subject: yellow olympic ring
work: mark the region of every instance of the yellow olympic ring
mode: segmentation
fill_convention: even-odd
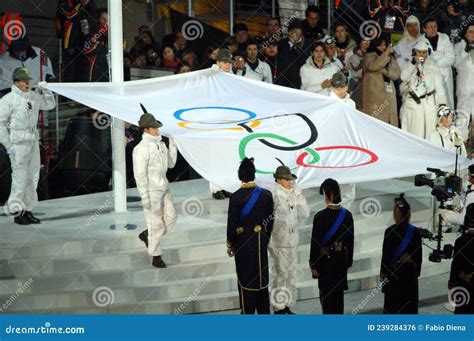
[[[209,131],[226,130],[239,131],[244,130],[244,128],[239,126],[240,127],[226,128],[193,128],[188,126],[188,124],[197,123],[197,122],[190,121],[186,121],[184,122],[180,122],[179,121],[178,126],[186,129],[195,130]],[[261,124],[261,120],[252,120],[248,122],[251,122],[250,127],[253,128],[257,127]],[[232,120],[210,120],[209,123],[213,122],[214,123],[236,122]],[[201,124],[205,124],[203,123],[198,123]]]

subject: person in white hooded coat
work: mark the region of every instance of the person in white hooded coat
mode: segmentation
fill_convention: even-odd
[[[441,106],[438,111],[438,125],[435,132],[432,133],[429,139],[429,141],[433,144],[448,150],[454,154],[458,153],[458,154],[467,158],[467,154],[465,146],[463,142],[461,133],[452,125],[453,119],[453,113],[451,109],[447,106]]]
[[[307,218],[309,215],[309,209],[305,199],[300,188],[292,183],[296,177],[287,166],[282,165],[277,168],[274,175],[276,183],[273,193],[274,211],[274,222],[272,235],[269,246],[269,251],[272,261],[272,281],[271,302],[274,307],[275,314],[293,314],[290,309],[296,302],[296,298],[297,294],[296,290],[297,248],[299,240],[299,236],[298,227],[300,218]]]
[[[456,127],[460,130],[464,140],[468,139],[469,135],[468,131],[470,119],[474,112],[474,88],[473,84],[474,76],[474,23],[466,27],[463,39],[462,41],[455,45],[455,65],[457,72],[456,90],[457,100],[457,114]]]
[[[439,68],[436,63],[429,58],[429,47],[428,43],[424,41],[420,41],[415,46],[415,56],[412,57],[412,62],[406,65],[401,73],[401,77],[402,83],[400,88],[404,97],[403,105],[401,109],[401,128],[424,139],[428,139],[435,130],[437,125],[437,114],[439,106],[446,104],[447,98]]]
[[[425,34],[422,36],[430,43],[430,47],[432,51],[430,58],[435,61],[439,66],[447,96],[447,104],[450,108],[454,108],[454,97],[453,74],[452,70],[455,60],[455,55],[453,46],[448,35],[443,33],[438,32],[438,25],[436,19],[427,19],[424,23],[424,29]]]
[[[142,140],[133,150],[133,165],[134,175],[139,193],[141,198],[148,229],[139,234],[139,238],[144,242],[148,249],[148,254],[153,257],[152,265],[159,268],[167,267],[162,258],[161,239],[176,223],[177,217],[166,174],[168,169],[175,166],[177,158],[177,146],[172,136],[169,137],[169,150],[163,141],[158,129],[162,126],[161,122],[157,121],[153,115],[149,113],[144,113],[140,118],[139,123],[139,127],[144,129]]]
[[[38,83],[38,88],[34,91],[29,89],[29,83],[32,78],[26,68],[16,68],[13,73],[14,85],[11,87],[12,91],[3,97],[0,102],[0,142],[6,149],[10,159],[12,171],[12,181],[10,195],[6,206],[9,214],[14,216],[14,222],[21,225],[38,224],[41,222],[31,212],[38,202],[37,191],[40,169],[39,135],[37,129],[39,110],[52,110],[56,105],[54,95],[44,88],[45,82]]]
[[[405,66],[411,62],[412,58],[412,52],[415,46],[422,38],[420,31],[421,28],[419,20],[416,16],[412,15],[407,18],[407,19],[404,31],[403,37],[393,49],[394,51],[397,62],[401,70],[403,70]]]

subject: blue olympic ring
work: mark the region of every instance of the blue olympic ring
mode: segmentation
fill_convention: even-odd
[[[248,117],[244,119],[238,121],[220,122],[209,122],[191,121],[191,122],[201,124],[217,124],[217,125],[238,123],[245,122],[251,120],[257,116],[254,112],[247,110],[238,108],[228,107],[210,106],[212,107],[197,107],[177,110],[174,114],[174,117],[178,120],[185,122],[190,122],[190,121],[186,120],[181,117],[183,113],[193,110],[210,109],[221,109],[237,111],[245,113],[249,116]]]

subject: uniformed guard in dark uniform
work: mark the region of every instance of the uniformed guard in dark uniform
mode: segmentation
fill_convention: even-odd
[[[474,204],[470,204],[467,208],[464,223],[463,234],[456,240],[454,248],[454,255],[451,268],[451,272],[448,286],[453,299],[456,305],[455,310],[455,314],[474,314],[474,233]]]
[[[257,186],[254,181],[256,169],[251,159],[245,158],[241,163],[238,174],[242,184],[241,188],[230,196],[227,230],[227,241],[228,253],[230,257],[235,256],[236,269],[241,310],[242,314],[254,314],[256,309],[258,314],[270,314],[269,294],[268,290],[269,276],[267,248],[270,238],[273,225],[273,201],[271,192]]]
[[[320,187],[320,194],[324,194],[327,208],[316,213],[313,221],[313,225],[309,265],[312,272],[313,278],[318,278],[318,283],[323,314],[344,314],[344,290],[348,290],[347,281],[347,271],[352,265],[353,260],[354,238],[354,224],[351,212],[341,206],[341,197],[339,185],[335,179],[326,179]]]
[[[384,303],[384,314],[418,314],[418,278],[420,274],[422,263],[422,245],[421,236],[418,229],[414,226],[410,224],[411,212],[410,206],[404,197],[404,194],[400,194],[399,198],[395,198],[395,203],[393,212],[394,216],[395,224],[386,229],[384,237],[380,275],[380,279],[383,284],[382,290],[385,294]]]

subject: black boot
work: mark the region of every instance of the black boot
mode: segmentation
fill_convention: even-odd
[[[31,211],[25,211],[24,216],[31,221],[30,222],[30,223],[35,224],[40,224],[41,222],[40,220],[33,215]]]
[[[27,218],[25,214],[25,211],[21,211],[23,212],[18,212],[14,214],[13,214],[15,218],[14,219],[14,223],[21,225],[27,225],[31,224],[31,223],[30,219]]]
[[[285,309],[279,310],[274,310],[274,314],[286,314],[286,307]]]
[[[145,230],[141,232],[138,237],[139,237],[140,240],[144,242],[147,248],[148,248],[148,230]]]
[[[292,312],[289,307],[286,307],[284,310],[286,314],[296,314]]]
[[[161,256],[153,256],[153,259],[152,264],[154,267],[161,268],[166,268],[166,265],[164,261],[163,261]]]

